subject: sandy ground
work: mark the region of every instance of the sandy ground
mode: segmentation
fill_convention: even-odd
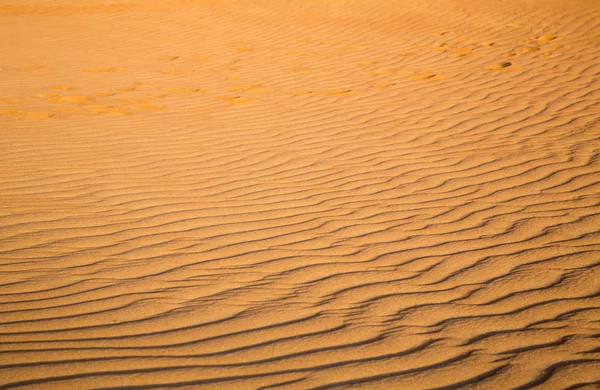
[[[600,1],[488,0],[210,0],[132,1],[0,0],[0,388],[128,388],[319,389],[360,387],[378,389],[598,389],[600,377]]]

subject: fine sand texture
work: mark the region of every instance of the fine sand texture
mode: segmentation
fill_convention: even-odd
[[[589,0],[0,0],[0,388],[81,389],[219,388],[224,389],[599,389],[600,373],[600,1]]]

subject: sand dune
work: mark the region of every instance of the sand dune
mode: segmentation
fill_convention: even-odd
[[[136,0],[0,0],[0,129],[0,388],[129,388],[319,389],[363,387],[377,389],[515,389],[542,388],[597,389],[600,382],[600,5],[597,1],[361,0]]]

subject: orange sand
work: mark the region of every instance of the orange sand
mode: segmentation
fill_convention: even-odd
[[[37,0],[0,0],[0,388],[120,388],[327,389],[331,388],[420,389],[598,388],[600,377],[600,3],[596,0]]]

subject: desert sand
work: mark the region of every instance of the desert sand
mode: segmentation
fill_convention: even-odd
[[[0,388],[80,389],[95,388],[349,389],[598,389],[600,377],[600,3],[595,0],[153,0],[0,0]]]

